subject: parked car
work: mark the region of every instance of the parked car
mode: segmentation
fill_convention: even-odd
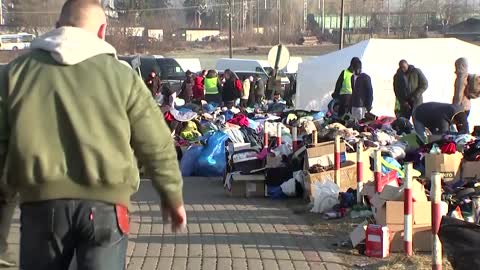
[[[242,71],[247,72],[262,73],[268,76],[273,69],[268,63],[268,62],[264,60],[246,59],[238,59],[222,58],[217,61],[216,66],[217,71],[223,71],[227,69],[238,72]],[[289,88],[290,81],[289,81],[287,76],[280,70],[281,84],[281,93],[285,92],[285,90]]]
[[[140,56],[140,71],[141,77],[145,80],[148,76],[150,72],[155,71],[163,82],[168,82],[172,88],[176,90],[180,89],[181,84],[185,76],[185,72],[176,60],[172,58],[168,58],[151,56]],[[124,60],[132,66],[132,61],[138,56],[119,56],[119,60]]]

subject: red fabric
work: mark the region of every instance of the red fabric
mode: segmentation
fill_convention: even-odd
[[[196,76],[194,80],[193,93],[193,98],[199,100],[204,99],[204,78],[201,76]]]
[[[168,111],[169,112],[165,112],[164,115],[165,121],[169,123],[173,121],[174,120],[175,120],[174,116]]]
[[[454,142],[450,142],[445,144],[441,147],[441,152],[444,154],[455,154],[456,152],[456,144]]]
[[[249,126],[248,118],[244,115],[242,114],[238,114],[233,118],[226,122],[240,126],[247,127]]]
[[[235,81],[235,86],[236,90],[238,90],[240,92],[244,91],[243,90],[243,86],[241,80],[237,79]]]

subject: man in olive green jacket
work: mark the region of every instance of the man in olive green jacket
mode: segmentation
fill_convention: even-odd
[[[182,180],[172,139],[168,128],[159,109],[142,80],[130,69],[117,60],[115,49],[103,40],[105,36],[106,18],[98,0],[68,0],[63,7],[57,28],[34,41],[29,52],[10,63],[0,74],[0,148],[4,161],[4,179],[1,188],[9,188],[20,194],[21,217],[20,270],[46,270],[67,269],[75,252],[79,269],[125,269],[125,261],[129,224],[127,208],[130,204],[130,198],[139,188],[139,174],[133,152],[144,166],[161,198],[164,215],[171,218],[173,230],[179,230],[186,225],[186,217],[182,196]]]

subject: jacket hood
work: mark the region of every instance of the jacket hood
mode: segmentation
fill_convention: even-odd
[[[110,54],[116,56],[116,51],[114,47],[105,41],[99,38],[95,35],[83,29],[74,27],[61,27],[49,32],[33,41],[31,45],[31,49],[39,49],[50,52],[53,58],[59,63],[65,65],[74,65],[84,61],[95,56],[103,54]]]
[[[455,65],[456,70],[455,71],[456,74],[467,74],[468,72],[468,63],[466,59],[464,58],[460,58],[456,60]]]

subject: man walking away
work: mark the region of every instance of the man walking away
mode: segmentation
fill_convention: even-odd
[[[256,75],[255,90],[255,104],[260,106],[265,96],[265,82],[264,82],[259,74]]]
[[[452,104],[460,106],[463,108],[467,117],[469,116],[471,107],[471,101],[467,94],[468,90],[468,76],[469,78],[468,69],[468,64],[467,59],[463,58],[458,58],[455,63],[455,72],[456,76],[454,94]],[[468,121],[466,129],[469,130]]]
[[[185,226],[186,217],[182,196],[182,182],[175,150],[169,130],[158,107],[142,80],[131,70],[116,60],[116,50],[104,41],[106,24],[105,14],[98,0],[67,0],[63,6],[57,28],[32,42],[31,50],[10,63],[0,74],[0,144],[4,173],[1,181],[20,195],[21,220],[20,259],[20,270],[67,270],[75,253],[78,269],[98,270],[102,269],[125,269],[126,254],[129,229],[128,209],[130,198],[138,189],[140,182],[136,160],[133,153],[144,166],[160,196],[164,216],[172,218],[172,230],[179,230]]]
[[[354,70],[361,68],[361,62],[359,58],[355,57],[351,59],[350,67],[341,72],[336,84],[334,93],[332,94],[332,98],[336,99],[339,103],[340,108],[339,109],[339,116],[342,117],[346,114],[351,112],[352,104],[353,80]]]
[[[245,76],[244,80],[243,81],[242,95],[240,105],[241,108],[247,108],[248,106],[248,102],[250,94],[250,91],[251,85],[254,79],[253,80],[253,76]]]
[[[399,117],[403,117],[407,119],[411,118],[413,110],[418,106],[423,103],[423,93],[427,90],[428,86],[428,82],[422,71],[414,66],[408,64],[407,60],[401,60],[399,63],[399,68],[397,72],[394,77],[394,90],[396,98],[399,103]]]
[[[430,102],[419,105],[415,110],[413,114],[414,127],[417,134],[426,143],[426,127],[434,135],[443,135],[450,131],[451,125],[455,124],[458,132],[462,134],[468,133],[467,124],[467,117],[464,110],[461,106],[443,103]]]
[[[353,88],[352,97],[352,116],[354,120],[359,121],[365,118],[366,112],[370,112],[372,108],[373,98],[373,89],[370,76],[362,72],[362,67],[360,63],[359,68],[357,68],[354,72]]]

